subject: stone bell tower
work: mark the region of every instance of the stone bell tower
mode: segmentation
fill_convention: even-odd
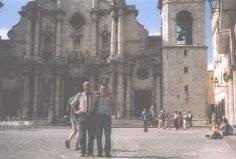
[[[207,48],[205,44],[205,4],[204,0],[159,0],[159,8],[161,11],[161,21],[162,25],[161,32],[163,49],[162,47],[163,83],[163,109],[173,113],[175,110],[183,112],[191,111],[194,115],[194,119],[198,121],[205,121],[206,117],[206,83],[207,61]]]

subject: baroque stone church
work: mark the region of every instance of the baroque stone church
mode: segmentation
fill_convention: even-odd
[[[127,5],[125,0],[36,0],[30,2],[20,10],[21,20],[8,33],[10,40],[0,40],[0,114],[2,119],[8,115],[26,119],[43,119],[52,121],[63,118],[68,98],[73,95],[74,88],[81,88],[84,81],[88,80],[92,82],[95,91],[101,82],[107,82],[117,101],[117,117],[124,118],[139,117],[143,108],[152,108],[157,112],[162,109],[172,113],[176,110],[181,111],[192,111],[196,120],[205,121],[206,112],[206,82],[207,48],[205,44],[205,6],[203,0],[160,0],[158,7],[161,11],[161,36],[150,36],[147,30],[137,20],[138,11],[134,5]]]

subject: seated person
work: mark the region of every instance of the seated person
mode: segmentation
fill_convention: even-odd
[[[220,127],[220,129],[222,136],[226,136],[234,134],[233,133],[233,129],[228,122],[228,121],[229,120],[225,119]]]
[[[210,132],[204,137],[207,137],[209,139],[213,139],[222,138],[222,134],[220,129],[219,128],[219,124],[218,123],[214,123],[210,129]]]

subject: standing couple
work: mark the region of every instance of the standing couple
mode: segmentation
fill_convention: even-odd
[[[102,158],[103,154],[102,142],[103,130],[105,137],[105,157],[111,157],[110,151],[111,149],[111,115],[115,113],[115,104],[114,99],[109,92],[106,84],[101,84],[99,92],[95,92],[91,90],[91,83],[88,81],[83,84],[84,91],[76,94],[76,95],[70,103],[72,111],[79,116],[78,121],[78,125],[79,133],[78,142],[81,147],[81,157],[85,157],[87,152],[87,156],[94,156],[93,152],[94,142],[96,136],[98,152],[97,156]],[[87,131],[88,133],[88,145],[86,143]],[[69,140],[67,140],[65,145],[69,146]]]

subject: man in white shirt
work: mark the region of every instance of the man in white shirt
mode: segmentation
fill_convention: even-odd
[[[97,94],[91,90],[91,83],[88,81],[83,84],[84,92],[79,92],[71,103],[72,107],[72,109],[74,109],[79,116],[80,130],[79,129],[80,138],[79,138],[81,149],[81,157],[85,157],[86,151],[86,132],[88,132],[88,142],[87,155],[89,156],[93,156],[93,152],[95,133],[95,120],[94,122],[95,114],[95,103],[97,99]],[[78,110],[76,110],[76,105],[80,105],[78,107]]]

